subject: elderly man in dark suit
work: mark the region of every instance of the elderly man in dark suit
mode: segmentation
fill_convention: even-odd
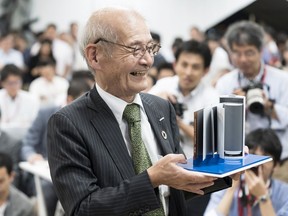
[[[81,47],[89,68],[95,73],[95,86],[91,91],[59,111],[50,118],[48,128],[48,159],[56,192],[67,215],[149,215],[185,215],[185,190],[194,194],[203,194],[206,188],[219,183],[213,178],[191,172],[179,167],[176,163],[185,163],[186,160],[179,145],[179,136],[174,109],[168,101],[142,92],[147,86],[148,69],[152,66],[154,58],[161,46],[153,41],[144,19],[140,14],[132,10],[120,8],[104,8],[93,13],[88,22],[84,31]]]

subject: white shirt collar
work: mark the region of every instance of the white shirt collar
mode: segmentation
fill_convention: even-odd
[[[128,103],[125,101],[105,91],[96,83],[96,88],[98,92],[101,97],[106,103],[111,110],[115,116],[118,122],[120,122],[122,121],[122,117],[124,110]],[[139,105],[141,110],[144,111],[144,109],[141,98],[139,94],[136,94],[134,99],[132,103],[135,103]]]

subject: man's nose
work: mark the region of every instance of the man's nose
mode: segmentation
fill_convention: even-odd
[[[154,61],[154,57],[152,57],[150,53],[149,53],[147,49],[144,54],[139,60],[139,61],[141,65],[145,65],[145,66],[150,68],[151,67],[152,67]]]

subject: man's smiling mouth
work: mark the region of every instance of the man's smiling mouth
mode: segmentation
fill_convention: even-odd
[[[131,72],[130,74],[134,76],[143,76],[147,73],[145,72]]]

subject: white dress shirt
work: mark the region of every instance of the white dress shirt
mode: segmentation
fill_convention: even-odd
[[[129,153],[131,157],[131,145],[129,135],[128,126],[127,122],[123,118],[123,114],[124,110],[128,104],[128,103],[106,92],[96,83],[96,88],[98,92],[101,97],[106,103],[113,113],[119,125],[123,137]],[[152,164],[154,164],[161,158],[160,151],[158,146],[150,124],[144,108],[139,94],[137,94],[134,99],[132,103],[136,103],[140,106],[141,118],[141,136],[150,157]],[[166,215],[168,215],[168,202],[169,190],[167,186],[161,185],[159,189],[160,198],[162,201],[164,209]]]
[[[20,69],[24,69],[24,59],[22,53],[17,50],[13,49],[11,49],[7,52],[4,52],[3,49],[0,49],[0,66],[2,67],[8,64],[13,64],[20,68]]]
[[[10,96],[9,96],[6,90],[7,89],[1,89],[0,92],[0,98],[1,120],[1,127],[3,130],[8,129],[26,129],[29,127],[36,116],[38,112],[39,108],[39,101],[29,93],[25,91],[21,90],[20,89],[17,95],[13,100]]]
[[[53,81],[49,81],[43,77],[36,78],[36,79],[32,81],[29,88],[29,92],[35,96],[40,101],[40,105],[43,109],[43,107],[54,106],[60,106],[66,102],[67,94],[67,90],[69,86],[69,82],[64,78],[59,76],[54,76],[52,80]]]

